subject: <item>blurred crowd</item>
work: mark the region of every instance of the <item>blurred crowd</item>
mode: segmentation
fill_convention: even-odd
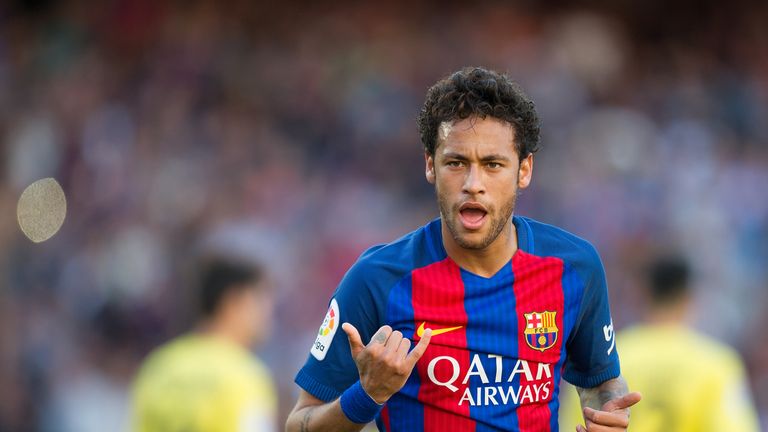
[[[734,346],[745,358],[764,429],[768,427],[768,340],[760,329],[768,328],[768,100],[768,2],[587,2],[577,7],[566,1],[542,2],[323,2],[182,1],[124,0],[70,2],[31,1],[0,4],[0,342],[0,431],[121,431],[127,423],[130,380],[148,351],[190,325],[190,260],[202,251],[223,250],[256,258],[267,264],[278,301],[271,338],[258,352],[271,368],[280,389],[282,416],[288,414],[296,393],[292,378],[305,359],[336,283],[366,246],[394,239],[437,216],[434,193],[423,177],[423,155],[414,120],[430,84],[465,65],[480,65],[508,72],[535,100],[543,120],[543,149],[537,156],[532,187],[520,198],[516,212],[564,227],[596,244],[606,266],[615,325],[620,328],[636,322],[644,311],[638,270],[659,251],[674,250],[687,255],[697,272],[696,326]],[[15,219],[16,200],[27,184],[44,177],[56,177],[68,196],[68,214],[62,230],[49,241],[35,245],[22,236]]]

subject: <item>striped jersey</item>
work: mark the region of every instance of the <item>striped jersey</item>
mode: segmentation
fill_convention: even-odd
[[[379,431],[522,431],[526,432],[557,431],[558,394],[561,377],[579,387],[593,387],[620,374],[603,267],[597,252],[588,242],[560,229],[522,216],[513,216],[519,246],[509,263],[488,279],[460,268],[445,252],[439,218],[392,243],[375,246],[363,253],[338,285],[305,366],[296,375],[296,384],[319,399],[331,402],[360,378],[344,331],[337,331],[343,322],[353,323],[366,343],[382,325],[389,325],[417,343],[425,328],[433,329],[432,341],[402,389],[388,400],[376,421]]]

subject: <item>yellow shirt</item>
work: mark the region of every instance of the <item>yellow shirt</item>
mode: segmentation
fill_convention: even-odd
[[[243,348],[231,342],[212,336],[192,334],[175,339],[151,353],[139,371],[133,388],[133,430],[137,432],[271,432],[275,430],[276,396],[273,383],[267,370],[258,359]]]
[[[630,328],[617,335],[622,374],[627,381],[631,391],[640,391],[644,398],[631,409],[630,431],[635,432],[652,432],[671,431],[680,432],[737,431],[744,432],[759,431],[757,415],[750,397],[741,360],[735,351],[721,343],[681,326],[657,326],[646,325]],[[574,430],[576,422],[583,424],[579,402],[574,388],[570,387],[562,394],[561,431]]]

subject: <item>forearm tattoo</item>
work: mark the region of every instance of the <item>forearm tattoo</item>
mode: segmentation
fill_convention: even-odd
[[[308,407],[303,417],[301,424],[300,432],[310,432],[309,425],[311,418],[312,415],[315,408],[316,407]]]
[[[582,407],[589,407],[599,411],[605,403],[611,400],[622,396],[628,394],[628,387],[626,382],[622,376],[605,382],[598,387],[590,388],[583,388],[577,387],[581,402]]]

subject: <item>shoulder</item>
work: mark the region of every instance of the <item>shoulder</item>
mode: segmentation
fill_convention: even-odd
[[[524,227],[527,232],[529,246],[534,254],[540,256],[554,256],[562,259],[568,264],[579,270],[593,271],[597,270],[602,271],[602,263],[595,247],[587,240],[556,226],[525,217],[519,217],[519,224]]]
[[[275,385],[268,367],[256,356],[246,349],[240,349],[236,351],[232,350],[225,360],[222,363],[221,372],[221,383],[222,387],[229,387],[231,392],[245,399],[251,399],[255,397],[263,400],[272,402],[275,394]]]
[[[707,358],[706,365],[717,366],[717,369],[726,368],[741,368],[741,358],[735,349],[724,343],[712,337],[690,328],[678,325],[664,325],[638,324],[622,330],[619,334],[621,348],[631,354],[638,355],[642,353],[655,356],[660,354],[683,358]],[[664,346],[660,353],[647,351],[649,345]]]
[[[722,405],[723,400],[714,396],[735,397],[736,405],[750,403],[742,399],[746,374],[744,362],[736,350],[724,342],[685,326],[639,324],[617,334],[618,346],[622,361],[622,368],[628,380],[645,380],[650,369],[666,370],[678,377],[670,382],[670,386],[686,386],[686,391],[691,390],[700,403]]]
[[[147,356],[143,363],[142,370],[150,370],[162,367],[166,367],[175,363],[174,359],[178,358],[180,359],[186,357],[197,345],[195,336],[189,334],[185,334],[174,338],[153,349]]]
[[[421,267],[435,260],[435,254],[431,245],[434,240],[431,233],[434,232],[436,222],[433,221],[389,243],[376,245],[363,252],[346,274],[342,282],[353,282],[359,284],[391,286],[416,268]]]
[[[223,340],[210,340],[209,345],[209,351],[199,362],[194,369],[196,373],[215,381],[221,390],[225,390],[232,396],[236,396],[242,399],[249,399],[255,396],[271,398],[274,394],[274,384],[268,367],[248,349],[232,342]]]
[[[137,374],[136,375],[134,385],[139,388],[151,388],[165,377],[178,374],[181,369],[183,364],[193,358],[199,358],[193,351],[195,346],[193,336],[189,335],[182,335],[171,340],[159,346],[150,352],[143,361]]]
[[[711,363],[719,365],[716,369],[721,372],[730,373],[742,368],[742,364],[741,357],[735,349],[725,343],[705,334],[690,330],[688,341],[683,344],[687,346],[688,352],[699,352],[701,358],[707,358]]]
[[[208,335],[191,333],[183,335],[171,340],[155,349],[148,355],[141,368],[141,374],[150,376],[163,375],[177,375],[182,376],[199,374],[208,376],[225,375],[230,371],[242,374],[251,374],[253,361],[249,351],[232,342]]]

